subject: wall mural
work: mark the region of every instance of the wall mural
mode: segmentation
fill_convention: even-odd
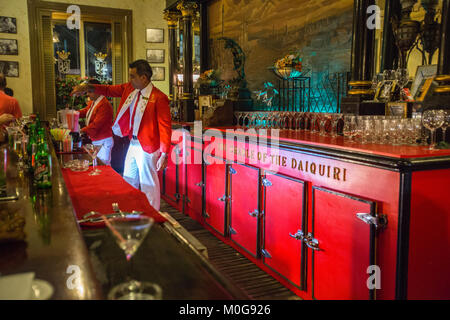
[[[245,73],[249,89],[253,92],[260,90],[267,81],[277,83],[277,78],[269,68],[273,66],[274,62],[291,52],[301,52],[303,68],[312,79],[312,87],[319,86],[325,75],[350,71],[353,11],[353,0],[219,0],[209,3],[208,10],[210,33],[210,46],[212,61],[212,67],[219,70],[222,80],[231,80],[235,75],[231,53],[223,49],[223,44],[218,38],[225,37],[230,38],[237,42],[246,56]]]

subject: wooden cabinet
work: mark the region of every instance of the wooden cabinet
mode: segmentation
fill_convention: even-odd
[[[180,151],[176,145],[172,145],[170,149],[169,154],[168,164],[166,168],[163,173],[161,193],[170,201],[177,203],[180,199],[179,186],[179,166],[178,162],[173,159],[177,160]],[[175,153],[176,157],[172,157],[173,153]]]
[[[306,196],[305,184],[303,181],[278,174],[266,174],[262,182],[264,189],[263,196],[264,216],[263,248],[262,251],[264,264],[285,278],[297,287],[302,289],[305,278],[305,250],[302,242],[296,238],[304,229],[305,204]]]
[[[186,165],[186,198],[185,196],[186,204],[186,213],[196,221],[202,221],[203,195],[203,167],[201,162],[202,152],[194,148],[190,148],[187,155],[187,159],[189,159]],[[194,159],[200,159],[200,163],[195,163]]]
[[[205,204],[204,221],[215,230],[222,235],[225,235],[226,225],[226,204],[228,200],[227,185],[227,174],[226,170],[227,166],[226,164],[209,164],[205,166]]]
[[[335,299],[358,300],[366,300],[374,297],[374,291],[368,289],[367,282],[369,275],[367,271],[369,266],[376,264],[375,259],[375,233],[374,226],[366,223],[362,219],[374,219],[377,203],[320,187],[313,187],[313,203],[311,219],[312,227],[309,233],[313,255],[312,260],[313,298],[323,300]]]
[[[230,234],[230,238],[237,244],[255,257],[258,256],[259,246],[260,215],[259,196],[259,169],[244,165],[234,164],[229,166],[231,190],[230,191],[230,224],[229,228]]]

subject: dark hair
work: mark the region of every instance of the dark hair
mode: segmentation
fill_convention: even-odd
[[[100,81],[94,78],[88,80],[88,84],[101,84]]]
[[[129,68],[132,69],[132,68],[136,68],[136,71],[139,76],[146,75],[149,81],[151,80],[153,74],[152,69],[148,62],[146,60],[140,59],[141,60],[137,60],[129,64]]]
[[[6,87],[7,85],[6,77],[5,77],[3,73],[0,73],[0,88],[2,89]]]
[[[9,96],[13,97],[14,93],[12,89],[7,87],[5,88],[4,89],[5,94],[9,95]]]

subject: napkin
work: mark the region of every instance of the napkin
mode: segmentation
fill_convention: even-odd
[[[14,274],[5,276],[0,276],[0,300],[26,300],[31,299],[32,282],[35,276],[35,272],[29,272],[25,273]]]

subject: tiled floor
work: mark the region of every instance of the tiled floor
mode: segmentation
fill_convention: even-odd
[[[207,247],[209,259],[212,265],[227,278],[246,293],[250,299],[256,300],[279,299],[300,299],[271,276],[263,271],[233,248],[224,243],[213,235],[196,221],[168,205],[162,198],[160,211],[168,213],[204,245]]]

